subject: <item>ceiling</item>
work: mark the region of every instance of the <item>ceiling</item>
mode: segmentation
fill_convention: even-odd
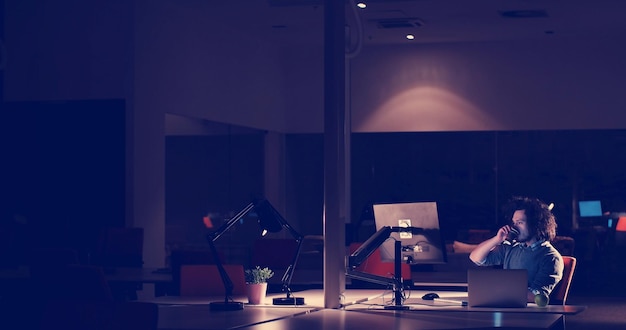
[[[364,44],[432,43],[447,42],[463,42],[547,38],[616,35],[621,36],[626,35],[626,20],[624,16],[626,9],[626,0],[371,0],[367,0],[365,9],[356,10],[362,23]],[[268,15],[260,15],[275,32],[290,38],[321,38],[323,27],[323,0],[266,0]],[[346,22],[351,40],[357,40],[358,23],[352,9],[349,5],[346,9]],[[406,40],[406,34],[414,34],[415,40]]]

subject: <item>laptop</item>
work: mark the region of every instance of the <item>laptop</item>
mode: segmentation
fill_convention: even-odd
[[[518,308],[527,306],[528,275],[526,269],[505,269],[483,268],[470,268],[468,271],[468,306],[473,307]]]

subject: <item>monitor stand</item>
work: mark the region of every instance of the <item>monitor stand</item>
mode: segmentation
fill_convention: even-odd
[[[388,305],[383,308],[389,310],[408,310],[410,306],[403,305],[403,289],[403,282],[401,270],[402,255],[401,251],[402,247],[401,245],[401,241],[397,240],[396,239],[394,247],[395,254],[394,259],[394,281],[395,283],[393,288],[394,298],[394,305]]]

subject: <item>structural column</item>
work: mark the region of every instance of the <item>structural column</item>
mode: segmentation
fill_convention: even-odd
[[[345,49],[344,32],[345,10],[345,0],[325,0],[324,15],[324,214],[324,303],[325,308],[338,308],[340,303],[339,298],[345,287],[345,218],[341,216],[341,208],[342,202],[345,198],[343,181],[345,176],[344,167],[346,158],[344,147],[345,133],[344,129],[345,119],[345,64],[344,55]]]

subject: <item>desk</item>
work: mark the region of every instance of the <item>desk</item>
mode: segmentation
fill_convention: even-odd
[[[172,281],[172,273],[155,272],[157,268],[122,267],[117,267],[113,268],[103,268],[104,277],[107,280],[115,298],[119,300],[137,300],[137,290],[143,289],[143,284],[155,284],[155,295],[162,291],[166,291],[165,287],[171,285]]]
[[[456,311],[469,312],[485,312],[518,313],[551,314],[570,315],[577,314],[585,310],[587,306],[569,305],[549,305],[545,307],[540,307],[533,303],[528,303],[527,307],[519,308],[498,308],[461,306],[460,301],[467,301],[467,292],[444,291],[438,292],[440,298],[459,302],[458,304],[442,301],[434,301],[420,299],[424,294],[433,291],[411,290],[404,293],[411,296],[404,301],[403,305],[407,306],[412,311],[427,311],[458,312]],[[349,310],[383,310],[385,305],[389,305],[393,296],[390,292],[373,299],[344,307]]]
[[[120,282],[143,283],[168,283],[172,282],[172,274],[170,273],[155,272],[158,268],[144,268],[122,267],[116,267],[114,268],[104,268],[103,271],[105,277],[108,282]]]
[[[246,296],[233,296],[232,300],[245,303],[245,308],[249,307],[283,308],[285,307],[307,309],[320,309],[324,308],[324,291],[319,288],[291,293],[296,297],[301,297],[305,298],[305,304],[294,306],[276,306],[271,303],[273,298],[280,297],[284,297],[285,293],[278,293],[268,294],[262,305],[251,305],[247,304],[248,300]],[[161,305],[207,305],[212,302],[224,300],[224,296],[216,296],[212,297],[200,296],[161,296],[147,299],[143,299],[140,301],[155,303]],[[382,290],[347,290],[339,300],[342,305],[347,306],[374,300],[382,295],[386,291]]]
[[[227,329],[259,324],[314,312],[323,308],[324,302],[324,290],[307,290],[300,292],[294,292],[294,296],[305,298],[305,305],[289,306],[276,306],[271,304],[273,297],[284,297],[282,293],[268,295],[263,305],[255,305],[245,304],[244,310],[219,312],[209,310],[209,302],[223,301],[224,297],[200,297],[162,296],[142,301],[159,303],[159,315],[158,328],[171,330],[178,329]],[[382,294],[383,290],[352,290],[345,293],[341,300],[344,305],[349,305],[374,299]],[[247,297],[234,296],[233,300],[247,303]]]
[[[159,304],[159,329],[223,329],[249,327],[256,329],[295,329],[299,328],[334,329],[390,329],[439,329],[490,328],[559,329],[563,327],[564,315],[575,314],[584,310],[586,306],[550,306],[542,308],[530,304],[527,308],[500,309],[486,308],[472,308],[459,305],[443,305],[430,301],[422,301],[421,296],[427,291],[412,291],[413,298],[408,299],[405,303],[411,309],[402,311],[384,310],[381,305],[392,297],[392,292],[383,290],[347,290],[342,298],[343,309],[323,309],[323,290],[304,290],[293,295],[305,298],[306,305],[292,306],[271,306],[271,299],[283,294],[270,294],[263,305],[245,305],[244,309],[239,311],[223,312],[210,311],[208,304],[214,301],[221,301],[224,297],[187,297],[163,296],[148,300]],[[450,298],[467,296],[467,292],[441,292],[441,297]],[[232,297],[237,301],[247,302],[246,297]]]
[[[477,328],[484,329],[488,328],[511,329],[559,329],[562,325],[562,315],[552,314],[539,314],[532,318],[519,314],[489,313],[490,312],[472,313],[457,312],[443,313],[417,312],[407,311],[350,311],[330,309],[324,309],[288,318],[277,319],[271,322],[244,327],[244,329],[252,328],[256,330],[295,329],[341,329],[345,330],[378,329],[466,329]]]
[[[201,305],[159,305],[158,329],[165,329],[169,330],[180,329],[228,329],[239,328],[243,326],[252,326],[262,323],[277,320],[302,314],[306,314],[316,310],[315,308],[271,307],[246,305],[244,310],[218,312],[210,310],[207,304]]]

